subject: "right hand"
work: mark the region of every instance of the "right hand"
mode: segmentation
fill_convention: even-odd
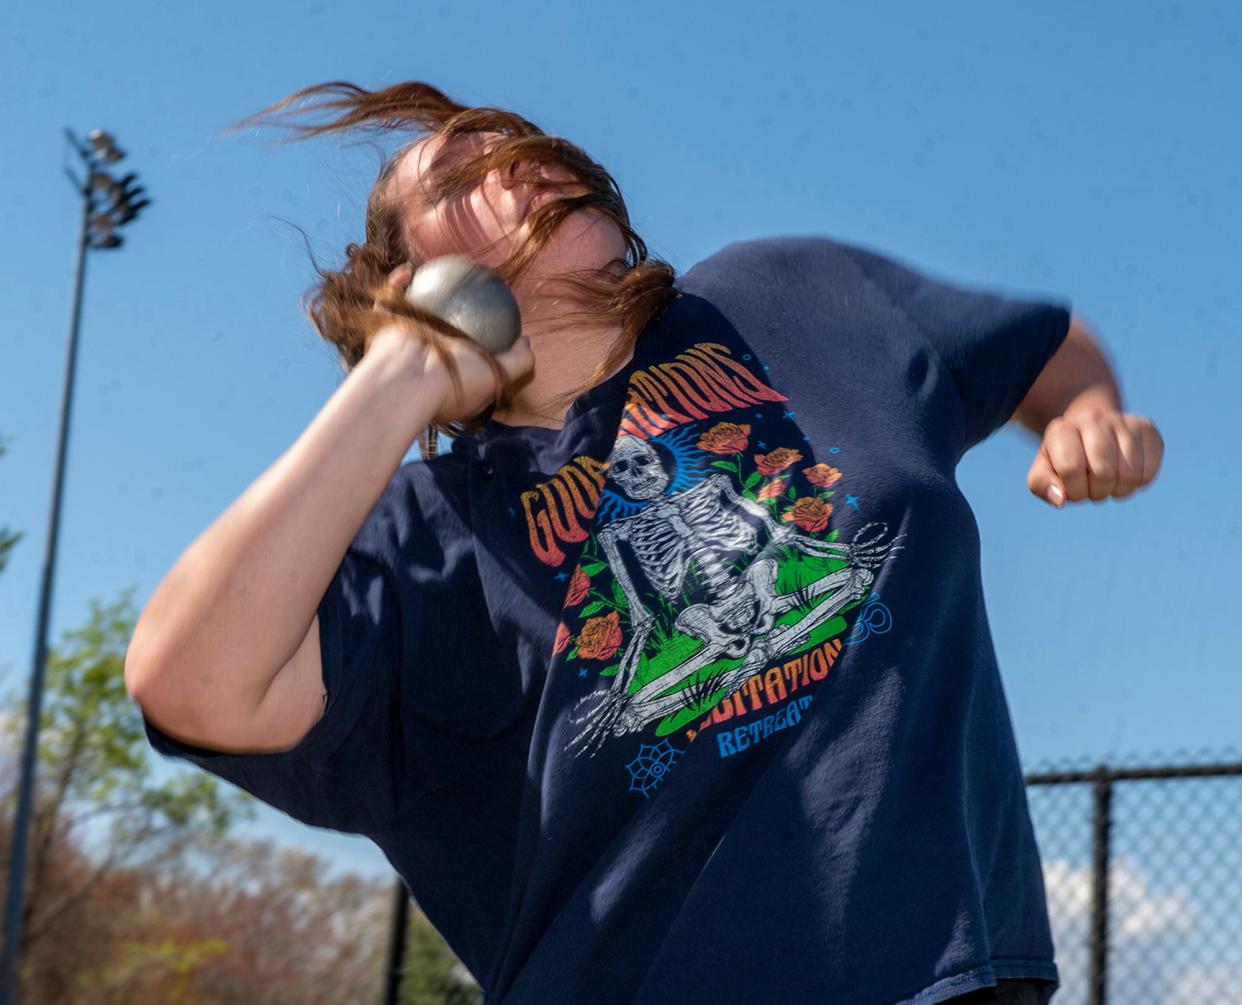
[[[418,353],[421,370],[442,402],[431,420],[436,424],[445,424],[468,419],[477,415],[493,402],[499,391],[498,380],[485,359],[487,351],[472,341],[454,338],[443,338],[457,367],[462,393],[456,393],[450,375],[438,355],[428,349],[426,343],[410,334],[409,327],[418,323],[408,319],[381,326],[366,342],[366,353],[373,351],[377,345],[394,343]],[[522,335],[508,348],[493,357],[512,382],[518,380],[533,370],[534,356],[528,336]],[[389,273],[386,282],[389,287],[404,291],[414,274],[410,263],[404,263]]]

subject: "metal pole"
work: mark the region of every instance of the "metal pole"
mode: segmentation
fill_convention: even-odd
[[[1105,1005],[1107,994],[1109,879],[1111,833],[1111,804],[1113,779],[1106,766],[1100,765],[1095,775],[1093,790],[1093,846],[1091,922],[1089,954],[1089,984],[1088,1005]]]
[[[384,1000],[385,1005],[397,1005],[403,973],[407,938],[410,895],[402,879],[398,877],[395,884],[393,918],[390,936]]]
[[[66,367],[62,395],[58,450],[54,476],[49,529],[42,573],[42,583],[29,692],[27,725],[22,760],[18,802],[14,820],[5,919],[3,954],[0,958],[0,1005],[10,1005],[15,1000],[17,979],[16,967],[22,934],[27,847],[33,801],[38,736],[44,687],[47,640],[57,549],[64,472],[74,383],[91,205],[89,175],[83,190],[82,228],[78,248]]]

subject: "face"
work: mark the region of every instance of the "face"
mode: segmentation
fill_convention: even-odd
[[[402,208],[407,240],[431,257],[458,253],[495,268],[504,262],[530,233],[526,220],[532,210],[549,200],[587,193],[588,188],[560,166],[537,163],[519,165],[512,169],[495,169],[470,188],[450,198],[436,198],[435,173],[485,151],[504,136],[493,132],[478,132],[449,137],[431,136],[409,149],[398,166],[393,180]],[[515,281],[514,288],[570,269],[602,266],[614,259],[625,259],[626,246],[618,226],[595,209],[578,210],[563,221],[526,272]]]

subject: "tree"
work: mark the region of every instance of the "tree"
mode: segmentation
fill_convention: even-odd
[[[78,978],[81,1005],[160,1005],[177,1000],[203,1005],[335,1005],[340,1002],[374,1002],[381,987],[389,909],[388,884],[348,874],[331,877],[323,860],[306,850],[228,837],[203,843],[196,863],[184,858],[159,871],[145,869],[129,874],[132,905],[128,930],[108,962]]]
[[[156,868],[176,860],[205,836],[223,837],[237,819],[252,812],[252,798],[239,791],[226,791],[218,780],[198,771],[180,770],[161,780],[156,780],[139,710],[123,689],[124,656],[137,619],[130,587],[110,606],[92,598],[90,619],[84,628],[64,632],[61,646],[49,647],[22,933],[22,982],[45,967],[53,974],[66,971],[72,954],[89,948],[67,942],[61,929],[75,927],[70,915],[84,905],[109,875],[141,857],[146,866]],[[27,705],[10,693],[3,730],[8,782],[1,804],[10,822],[15,795],[13,781]],[[53,945],[44,953],[41,944],[49,940]]]
[[[411,909],[404,970],[402,977],[400,997],[401,1005],[478,1005],[482,1000],[481,990],[440,935],[421,911]]]
[[[15,533],[6,527],[0,527],[0,573],[6,567],[10,552],[22,537],[22,533]],[[6,451],[5,442],[0,438],[0,458]]]
[[[19,999],[79,1005],[305,1005],[379,1000],[390,907],[389,886],[349,874],[330,879],[324,862],[306,851],[229,837],[233,823],[252,812],[252,798],[197,769],[167,769],[157,780],[140,712],[123,687],[124,656],[137,622],[130,587],[110,606],[93,599],[86,627],[62,633],[61,646],[49,647],[23,921]],[[474,1005],[482,1000],[478,988],[421,911],[412,915],[404,1005]],[[9,862],[18,758],[28,705],[13,691],[4,698],[0,732],[0,864]],[[0,527],[0,572],[22,535]]]

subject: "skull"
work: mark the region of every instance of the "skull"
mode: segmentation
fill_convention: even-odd
[[[609,465],[609,472],[627,496],[635,500],[651,499],[661,494],[669,482],[669,476],[664,470],[659,457],[653,447],[637,437],[626,436],[619,441],[614,450]]]

